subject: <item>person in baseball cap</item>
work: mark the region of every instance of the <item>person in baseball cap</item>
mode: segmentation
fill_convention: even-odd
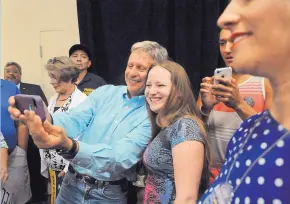
[[[70,58],[73,62],[80,70],[81,71],[77,80],[75,83],[80,90],[87,95],[88,95],[95,89],[101,86],[106,84],[105,80],[99,76],[92,73],[88,72],[88,70],[91,66],[92,62],[91,61],[91,54],[88,47],[82,44],[74,44],[69,50],[69,56]]]

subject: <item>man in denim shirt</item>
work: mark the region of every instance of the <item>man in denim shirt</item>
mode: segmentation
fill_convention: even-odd
[[[148,70],[150,66],[154,63],[168,58],[167,50],[156,42],[145,41],[136,43],[132,46],[130,55],[125,73],[125,79],[127,86],[121,86],[105,85],[92,92],[84,102],[74,109],[66,113],[57,113],[52,115],[52,119],[47,115],[48,120],[42,124],[39,117],[35,116],[34,112],[28,111],[23,116],[14,106],[14,99],[10,98],[10,106],[9,111],[14,119],[19,119],[26,123],[33,138],[36,145],[40,148],[51,148],[62,149],[61,154],[67,158],[71,157],[71,164],[68,172],[65,177],[59,194],[56,201],[58,204],[75,203],[115,203],[127,203],[126,189],[122,188],[127,179],[130,181],[136,179],[136,171],[134,167],[140,160],[145,149],[151,138],[151,127],[146,108],[145,99],[143,93]],[[47,121],[53,121],[53,125]]]

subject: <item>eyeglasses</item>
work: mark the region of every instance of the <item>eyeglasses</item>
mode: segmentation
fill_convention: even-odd
[[[7,74],[13,74],[11,73],[15,74],[17,74],[21,73],[17,70],[5,69],[4,68],[4,72]]]

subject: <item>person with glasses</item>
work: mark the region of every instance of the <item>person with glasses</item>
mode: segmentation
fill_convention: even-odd
[[[74,63],[67,57],[63,56],[64,57],[56,57],[49,60],[45,66],[49,76],[51,84],[55,90],[56,94],[49,100],[48,108],[48,112],[51,114],[58,112],[67,112],[80,104],[85,100],[87,96],[79,90],[75,84],[80,72]],[[55,203],[55,200],[58,194],[62,181],[64,174],[67,171],[68,163],[70,163],[61,156],[57,154],[56,150],[52,149],[40,149],[41,159],[41,172],[43,176],[50,179],[51,191],[51,203]]]
[[[59,149],[59,153],[67,158],[71,161],[61,187],[56,203],[59,204],[76,204],[85,202],[98,204],[109,203],[116,204],[114,203],[127,204],[127,181],[131,181],[136,180],[136,165],[141,159],[143,153],[151,138],[151,126],[145,102],[144,91],[145,83],[148,69],[154,63],[168,58],[167,50],[156,42],[146,41],[136,43],[132,46],[125,73],[125,79],[127,86],[122,86],[106,85],[97,89],[90,94],[85,101],[75,108],[68,112],[55,113],[51,116],[47,113],[47,119],[43,124],[39,120],[40,118],[31,111],[26,111],[25,115],[21,115],[18,109],[15,108],[15,101],[13,97],[10,98],[11,105],[9,109],[11,116],[16,120],[20,119],[27,125],[38,147],[50,149]]]
[[[33,142],[32,138],[28,134],[27,136],[29,139],[22,140],[25,141],[23,149],[27,151],[27,158],[28,166],[30,174],[30,182],[32,194],[32,198],[29,202],[29,204],[40,202],[45,202],[47,199],[46,193],[47,195],[47,181],[40,173],[40,157],[38,149]],[[17,86],[21,93],[21,94],[36,95],[40,96],[47,106],[47,99],[40,86],[35,84],[27,83],[22,82],[22,68],[18,63],[14,62],[7,62],[4,68],[4,79],[8,80],[12,82]]]
[[[22,94],[35,95],[39,95],[45,103],[47,106],[47,100],[40,86],[38,85],[27,83],[22,82],[21,77],[22,79],[22,69],[20,65],[18,63],[14,62],[7,62],[4,68],[4,79],[13,82],[19,89]]]

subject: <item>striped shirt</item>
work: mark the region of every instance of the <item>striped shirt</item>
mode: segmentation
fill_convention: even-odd
[[[228,143],[235,132],[239,127],[243,121],[233,108],[228,107],[223,103],[221,102],[214,107],[210,114],[209,118],[207,122],[209,134],[209,141],[212,152],[212,167],[215,168],[220,169],[224,161]],[[257,112],[262,112],[265,107],[265,97],[264,78],[251,76],[248,80],[239,85],[239,90],[241,98],[251,106]]]

